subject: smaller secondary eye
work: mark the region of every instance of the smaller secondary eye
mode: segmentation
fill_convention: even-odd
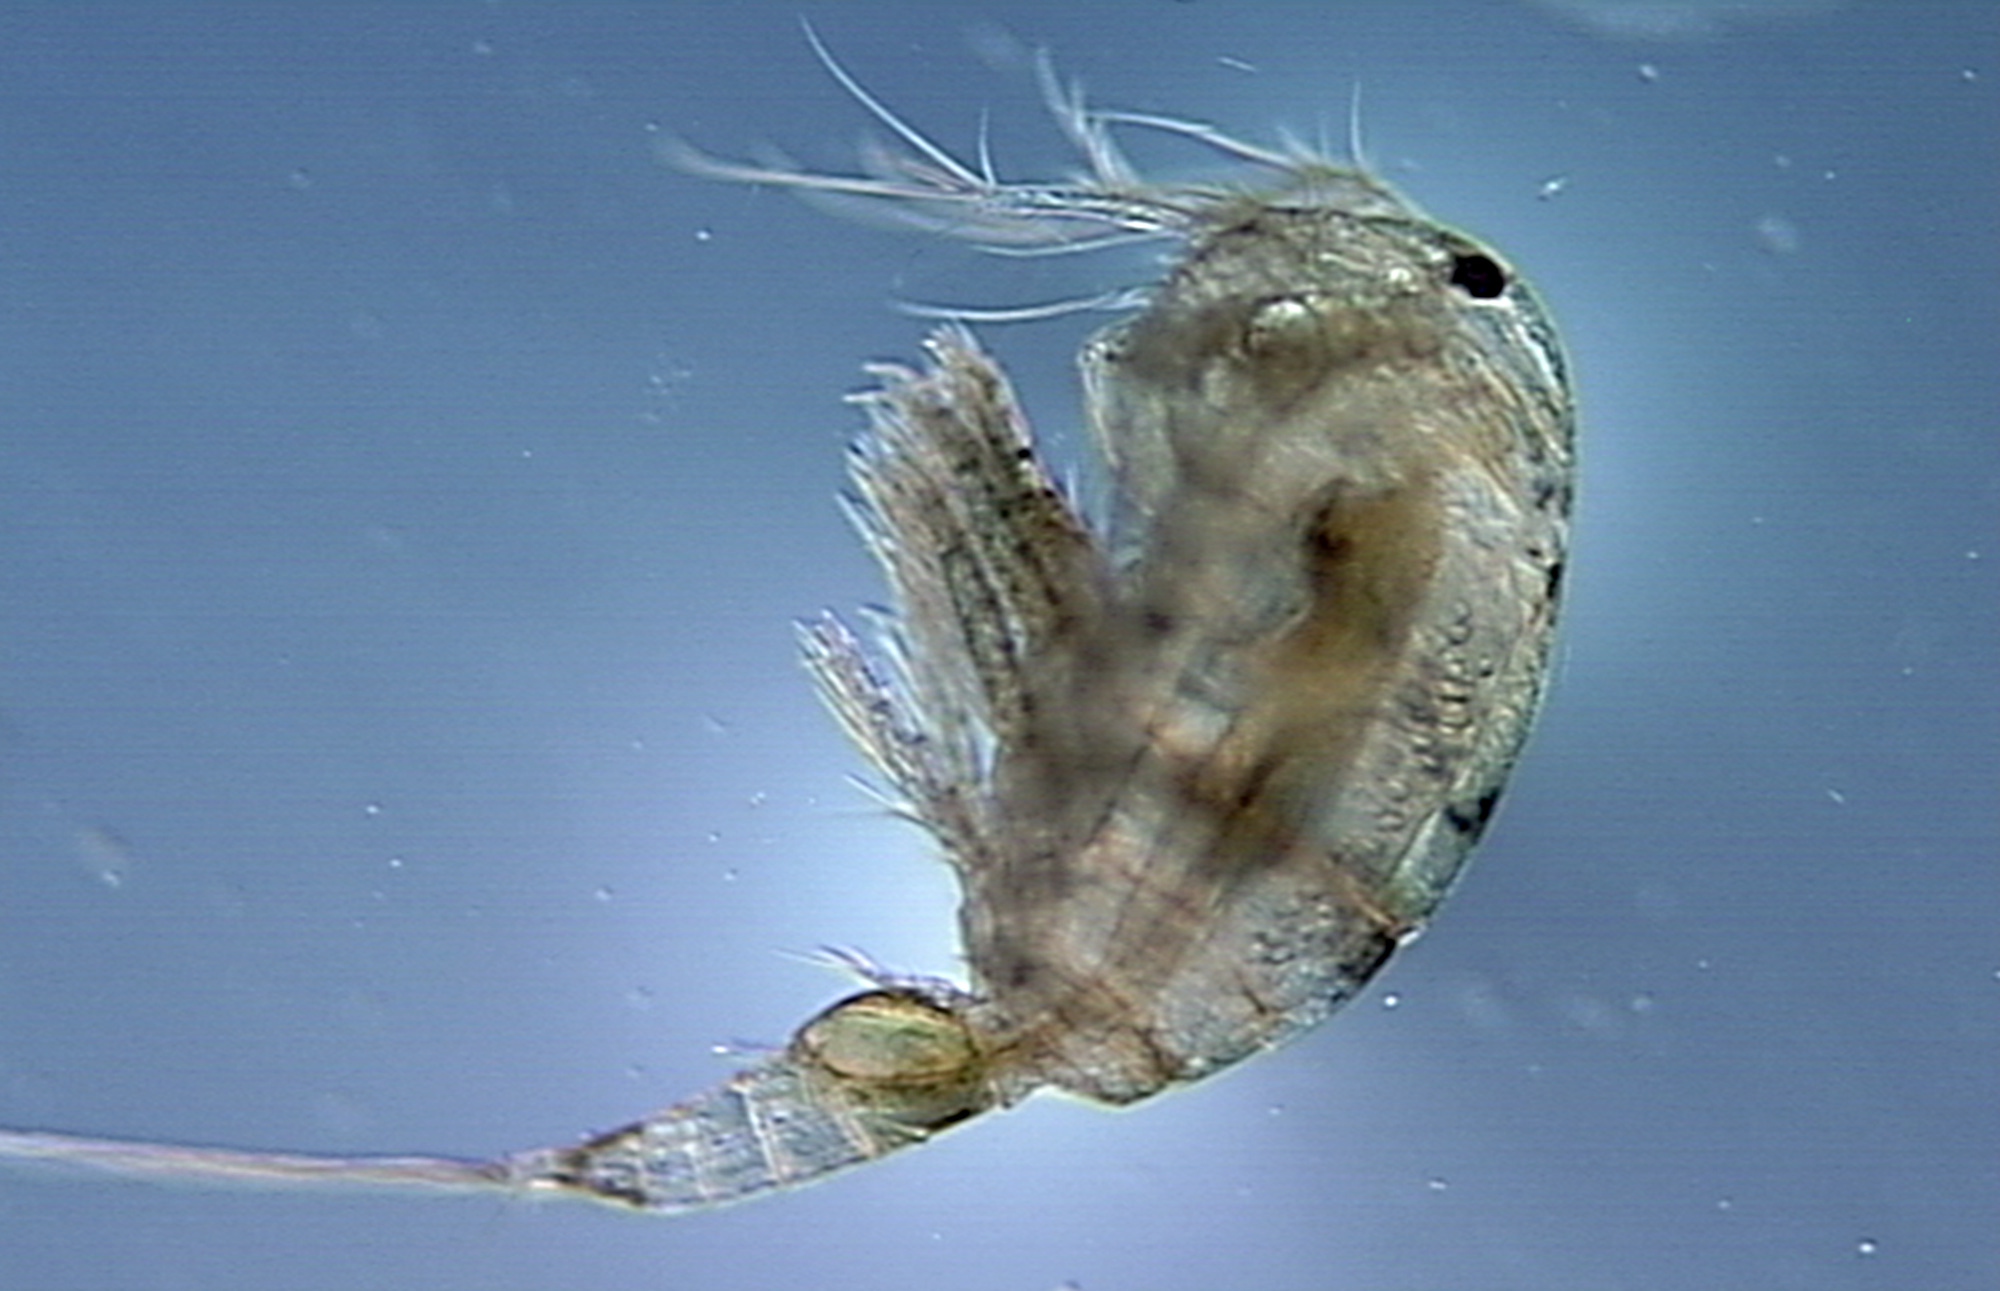
[[[1475,299],[1494,299],[1503,294],[1508,286],[1507,273],[1497,262],[1482,253],[1470,252],[1454,256],[1449,281]]]

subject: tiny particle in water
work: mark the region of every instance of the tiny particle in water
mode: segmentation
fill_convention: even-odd
[[[1755,237],[1762,248],[1772,255],[1793,255],[1799,250],[1801,240],[1797,226],[1790,220],[1775,214],[1767,214],[1756,221],[1754,228]]]
[[[137,853],[127,841],[115,831],[102,826],[92,825],[79,828],[74,837],[76,860],[83,870],[106,888],[115,890],[123,888],[131,879],[137,860]]]

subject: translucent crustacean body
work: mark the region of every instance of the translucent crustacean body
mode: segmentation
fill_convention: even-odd
[[[671,1213],[722,1204],[869,1160],[1044,1087],[1118,1105],[1203,1077],[1311,1027],[1354,995],[1438,907],[1491,814],[1543,690],[1565,553],[1573,467],[1571,398],[1556,339],[1532,293],[1491,249],[1429,220],[1373,175],[1299,151],[1267,152],[1187,121],[1091,111],[1043,70],[1052,108],[1090,168],[1070,184],[1004,183],[960,163],[894,117],[827,58],[831,72],[908,147],[875,153],[866,178],[724,163],[671,144],[672,159],[698,173],[831,195],[993,248],[1067,250],[1156,236],[1178,245],[1173,268],[1082,352],[1089,427],[1109,469],[1111,513],[1092,523],[1050,478],[1001,371],[958,325],[935,333],[922,371],[879,366],[853,463],[859,528],[887,574],[899,614],[874,649],[831,616],[804,627],[805,656],[824,698],[908,815],[932,833],[960,880],[967,987],[886,974],[803,1025],[787,1047],[705,1093],[585,1142],[484,1160],[294,1156],[0,1131],[0,1153],[173,1173],[543,1189]],[[1159,186],[1139,179],[1109,137],[1116,124],[1172,130],[1272,172],[1268,187]]]

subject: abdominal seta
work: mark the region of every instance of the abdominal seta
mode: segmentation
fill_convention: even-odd
[[[1173,267],[1081,352],[1086,419],[1110,489],[1103,515],[1086,517],[1042,462],[1005,375],[959,324],[935,331],[920,369],[877,366],[852,464],[857,525],[889,580],[896,615],[866,642],[831,615],[802,629],[805,657],[827,703],[905,815],[932,834],[960,882],[965,986],[869,970],[869,987],[804,1024],[788,1046],[708,1092],[585,1142],[470,1163],[404,1158],[347,1162],[356,1178],[565,1192],[668,1213],[726,1203],[881,1156],[1044,1087],[1119,1105],[1207,1075],[1311,1027],[1359,991],[1441,902],[1492,812],[1543,690],[1565,553],[1572,475],[1573,408],[1558,345],[1535,296],[1496,252],[1425,217],[1372,174],[1300,152],[1267,151],[1182,120],[1092,111],[1044,71],[1053,112],[1090,167],[1070,184],[1006,184],[949,156],[886,110],[827,59],[830,71],[906,145],[872,154],[871,174],[851,178],[728,163],[670,144],[676,163],[718,178],[785,186],[1000,249],[1062,251],[1145,237],[1171,243]],[[1262,170],[1257,184],[1154,186],[1132,172],[1109,135],[1118,124],[1178,133]],[[255,1154],[115,1145],[43,1135],[0,1135],[0,1152],[199,1173],[198,1154],[254,1175]]]

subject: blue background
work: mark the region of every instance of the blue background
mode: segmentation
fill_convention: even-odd
[[[866,119],[812,61],[791,4],[72,4],[0,9],[0,1124],[247,1146],[486,1155],[611,1126],[724,1075],[714,1043],[776,1041],[846,984],[779,953],[839,942],[920,972],[954,969],[948,877],[845,781],[857,767],[794,666],[788,619],[881,595],[834,504],[861,361],[912,356],[923,326],[889,307],[896,296],[997,306],[1090,293],[1152,272],[1145,254],[1016,263],[832,220],[777,193],[704,183],[655,164],[649,126],[740,156],[767,141],[823,167],[845,163]],[[1564,654],[1553,702],[1483,853],[1440,920],[1351,1011],[1296,1046],[1125,1114],[1045,1098],[824,1186],[716,1214],[666,1220],[508,1199],[214,1190],[0,1168],[0,1288],[700,1287],[845,1289],[1990,1287],[2000,1282],[2000,816],[1995,800],[2000,527],[2000,10],[1989,4],[1657,4],[1621,27],[1599,3],[1116,3],[812,4],[808,15],[866,85],[946,142],[969,149],[985,110],[1006,172],[1047,177],[1069,164],[1038,106],[1023,51],[1044,44],[1106,104],[1206,118],[1248,137],[1344,135],[1353,85],[1373,161],[1436,214],[1486,235],[1531,272],[1565,327],[1585,409],[1585,485]],[[986,329],[1059,456],[1076,449],[1075,347],[1090,319]],[[1208,159],[1152,142],[1140,154],[1169,173]]]

